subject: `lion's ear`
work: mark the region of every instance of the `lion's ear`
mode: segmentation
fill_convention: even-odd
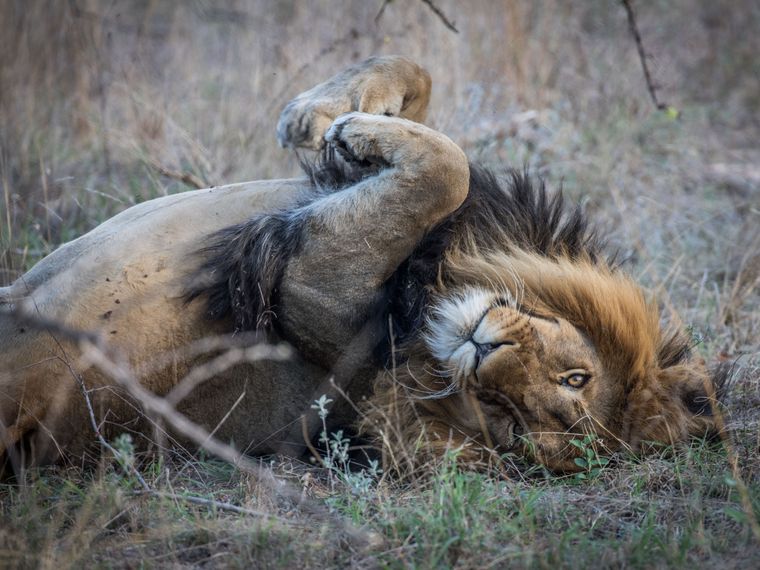
[[[706,416],[711,417],[713,413],[713,407],[714,391],[711,381],[704,368],[704,364],[700,363],[699,369],[695,370],[691,367],[682,365],[673,367],[662,372],[663,380],[667,387],[669,385],[687,411],[696,416]]]
[[[703,361],[695,360],[661,369],[650,379],[633,389],[629,395],[628,410],[624,435],[634,448],[645,442],[658,442],[669,444],[684,440],[690,435],[700,437],[716,433],[713,412],[716,398],[713,381],[708,374]]]
[[[708,373],[703,360],[701,359],[661,370],[660,381],[665,390],[674,396],[680,405],[686,420],[687,431],[689,435],[700,437],[707,435],[714,435],[716,427],[714,417],[720,395],[713,377]]]

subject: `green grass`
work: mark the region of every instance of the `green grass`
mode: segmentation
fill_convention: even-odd
[[[462,470],[448,457],[419,479],[402,481],[391,477],[373,477],[371,487],[358,494],[345,480],[331,481],[326,469],[288,461],[275,463],[274,471],[290,484],[302,487],[305,495],[327,501],[338,519],[345,518],[375,537],[369,545],[348,542],[335,522],[304,513],[294,504],[262,496],[256,479],[215,460],[149,462],[140,469],[156,495],[145,494],[116,464],[107,464],[87,473],[54,469],[28,473],[22,484],[0,486],[3,526],[0,535],[0,562],[17,567],[35,567],[57,559],[56,566],[157,567],[174,564],[207,564],[218,567],[317,565],[321,567],[338,567],[372,560],[387,568],[503,567],[538,568],[616,567],[622,564],[632,568],[752,565],[760,556],[747,514],[744,510],[722,445],[697,442],[681,450],[663,449],[659,455],[645,460],[620,458],[591,482],[565,477],[534,476],[519,480]],[[267,517],[232,513],[221,507],[231,504],[271,515]],[[760,484],[748,486],[757,518],[760,514]],[[210,502],[201,506],[182,497],[199,497]]]

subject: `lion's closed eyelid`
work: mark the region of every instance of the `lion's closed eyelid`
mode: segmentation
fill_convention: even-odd
[[[541,313],[528,308],[529,309],[521,309],[521,312],[532,318],[536,318],[548,321],[554,324],[559,325],[558,319],[552,316]]]

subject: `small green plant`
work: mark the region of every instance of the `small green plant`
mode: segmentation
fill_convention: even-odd
[[[126,475],[131,475],[135,465],[135,447],[131,435],[127,433],[122,433],[112,441],[112,448],[116,451],[115,458]]]
[[[575,474],[574,479],[577,481],[583,481],[597,478],[605,467],[609,463],[609,459],[598,455],[598,451],[593,442],[600,441],[596,434],[591,433],[584,436],[583,439],[574,439],[570,440],[570,444],[581,450],[583,456],[574,458],[574,463],[585,470]]]
[[[382,471],[377,460],[369,460],[368,467],[357,471],[351,469],[349,453],[350,447],[350,439],[344,436],[343,429],[328,435],[326,420],[329,413],[328,405],[334,401],[323,394],[320,398],[314,401],[310,408],[316,410],[322,423],[322,429],[319,440],[323,445],[325,450],[325,456],[321,459],[328,471],[330,479],[331,491],[335,492],[335,480],[340,481],[349,488],[352,494],[362,497],[367,496],[374,487],[375,482]]]

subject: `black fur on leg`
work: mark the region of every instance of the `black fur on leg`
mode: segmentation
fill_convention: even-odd
[[[255,216],[247,221],[221,230],[210,237],[210,244],[197,252],[205,258],[187,291],[185,299],[188,303],[197,298],[205,296],[207,305],[207,317],[212,320],[218,320],[233,316],[235,331],[254,331],[269,332],[276,318],[280,282],[288,260],[299,249],[301,238],[300,224],[290,212]]]

